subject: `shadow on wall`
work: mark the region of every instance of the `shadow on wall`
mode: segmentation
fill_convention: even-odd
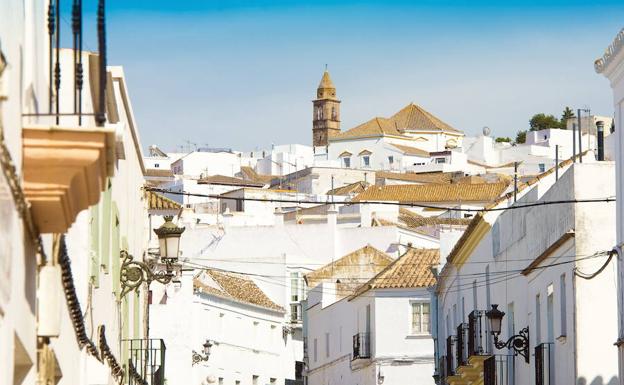
[[[618,378],[614,375],[606,384],[602,376],[598,376],[593,379],[589,385],[618,385],[619,383]],[[577,381],[577,385],[588,385],[587,379],[583,377],[579,377]]]

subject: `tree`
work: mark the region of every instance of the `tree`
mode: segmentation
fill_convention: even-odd
[[[555,116],[551,115],[547,115],[543,113],[538,113],[533,116],[529,121],[530,125],[530,131],[537,131],[550,128],[561,128],[561,123]]]
[[[507,137],[497,137],[495,140],[495,142],[499,143],[504,142],[511,142],[511,138]]]
[[[525,130],[519,130],[516,136],[515,143],[517,144],[521,144],[526,142],[526,137],[527,131]]]
[[[573,110],[568,106],[567,105],[563,111],[561,119],[561,127],[559,128],[566,129],[567,129],[567,121],[570,119],[576,118],[576,116]]]

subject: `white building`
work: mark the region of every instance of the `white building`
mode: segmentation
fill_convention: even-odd
[[[624,28],[616,37],[612,44],[608,47],[605,54],[595,62],[595,70],[609,79],[612,90],[615,115],[615,138],[614,143],[616,166],[616,193],[618,198],[616,207],[617,219],[617,234],[615,242],[617,252],[622,256],[622,245],[624,241],[624,206],[622,202],[624,195],[624,159],[621,151],[624,146],[624,137],[622,133],[624,128]],[[616,344],[618,348],[619,360],[619,374],[620,384],[624,384],[624,315],[624,267],[622,260],[618,257],[618,274],[617,278],[618,296],[618,332]]]
[[[363,169],[404,171],[414,166],[422,166],[432,163],[431,152],[439,152],[462,147],[463,133],[447,124],[415,104],[410,104],[389,118],[375,118],[358,126],[330,137],[326,157],[330,160],[339,160],[342,167]],[[317,158],[322,157],[317,150]]]
[[[430,295],[427,289],[436,281],[429,267],[440,262],[438,249],[410,249],[394,262],[380,251],[368,246],[305,276],[310,288],[306,308],[305,324],[307,347],[306,351],[307,365],[306,375],[308,385],[344,384],[349,385],[372,385],[381,383],[395,385],[412,383],[423,384],[434,384],[431,372],[434,367],[434,344],[430,332]]]
[[[611,347],[617,334],[617,310],[613,305],[616,295],[613,289],[614,273],[609,255],[616,235],[611,231],[615,223],[614,202],[548,205],[518,208],[526,204],[563,200],[597,199],[612,196],[614,192],[613,164],[609,162],[586,162],[582,164],[567,160],[560,165],[559,176],[551,169],[518,191],[516,203],[510,193],[490,207],[510,209],[499,211],[490,211],[477,215],[452,250],[439,276],[433,308],[434,337],[436,341],[438,362],[436,374],[440,384],[495,384],[520,385],[613,384],[617,379],[617,355]],[[504,313],[499,340],[503,343],[515,335],[516,348],[495,345],[486,313],[494,304]]]
[[[271,301],[251,279],[243,276],[211,269],[198,272],[184,271],[179,287],[170,287],[165,291],[153,291],[153,301],[150,307],[151,335],[167,341],[167,359],[166,363],[167,385],[199,384],[242,385],[265,384],[283,384],[296,380],[294,361],[295,353],[288,329],[284,327],[285,309]],[[203,351],[203,346],[208,341],[211,346],[208,358]]]
[[[241,166],[253,166],[254,160],[243,156],[239,153],[235,153],[230,150],[224,149],[201,149],[201,148],[180,157],[171,163],[171,168],[174,174],[183,177],[200,178],[204,176],[217,175],[234,176],[240,172]]]

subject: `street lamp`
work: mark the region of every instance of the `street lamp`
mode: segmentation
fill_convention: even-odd
[[[172,222],[173,216],[164,216],[165,222],[158,228],[154,230],[158,237],[159,241],[160,257],[163,262],[177,262],[179,254],[181,234],[185,231],[185,227],[178,227]]]
[[[158,235],[160,250],[160,261],[165,264],[164,268],[154,269],[154,263],[148,264],[142,261],[135,261],[132,256],[125,250],[120,251],[120,256],[123,260],[120,270],[120,281],[122,289],[120,296],[121,297],[133,290],[137,291],[141,284],[145,282],[149,286],[153,280],[165,284],[170,283],[174,277],[173,268],[173,264],[178,261],[180,236],[186,228],[177,226],[172,222],[173,216],[166,216],[164,225],[153,231]]]
[[[490,329],[491,333],[494,337],[494,344],[497,349],[501,349],[506,348],[514,350],[516,356],[519,354],[525,358],[526,363],[529,363],[529,330],[528,326],[524,328],[516,335],[511,336],[506,342],[497,340],[501,332],[501,328],[502,320],[505,314],[505,313],[499,310],[497,304],[492,304],[492,308],[485,314],[490,324]]]
[[[202,361],[208,361],[210,355],[211,349],[213,345],[212,341],[211,341],[207,339],[203,345],[201,346],[203,347],[202,351],[203,355],[198,353],[194,350],[192,352],[192,365],[194,365]]]

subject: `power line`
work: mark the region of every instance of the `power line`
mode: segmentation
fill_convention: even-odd
[[[616,202],[616,197],[608,197],[604,198],[599,198],[577,199],[548,201],[529,203],[520,205],[516,204],[506,207],[482,208],[481,209],[449,207],[422,204],[418,203],[406,202],[380,201],[376,200],[358,201],[354,202],[352,201],[338,202],[338,204],[351,205],[372,204],[411,207],[451,211],[466,212],[480,212],[503,211],[513,209],[518,209],[531,207],[552,205],[576,203],[597,203]],[[157,192],[167,194],[200,197],[225,200],[263,202],[276,203],[309,204],[328,204],[331,202],[321,202],[309,200],[270,198],[232,197],[224,197],[220,195],[210,194],[193,193],[182,191],[173,191],[164,189],[149,187],[145,187],[146,191]]]

